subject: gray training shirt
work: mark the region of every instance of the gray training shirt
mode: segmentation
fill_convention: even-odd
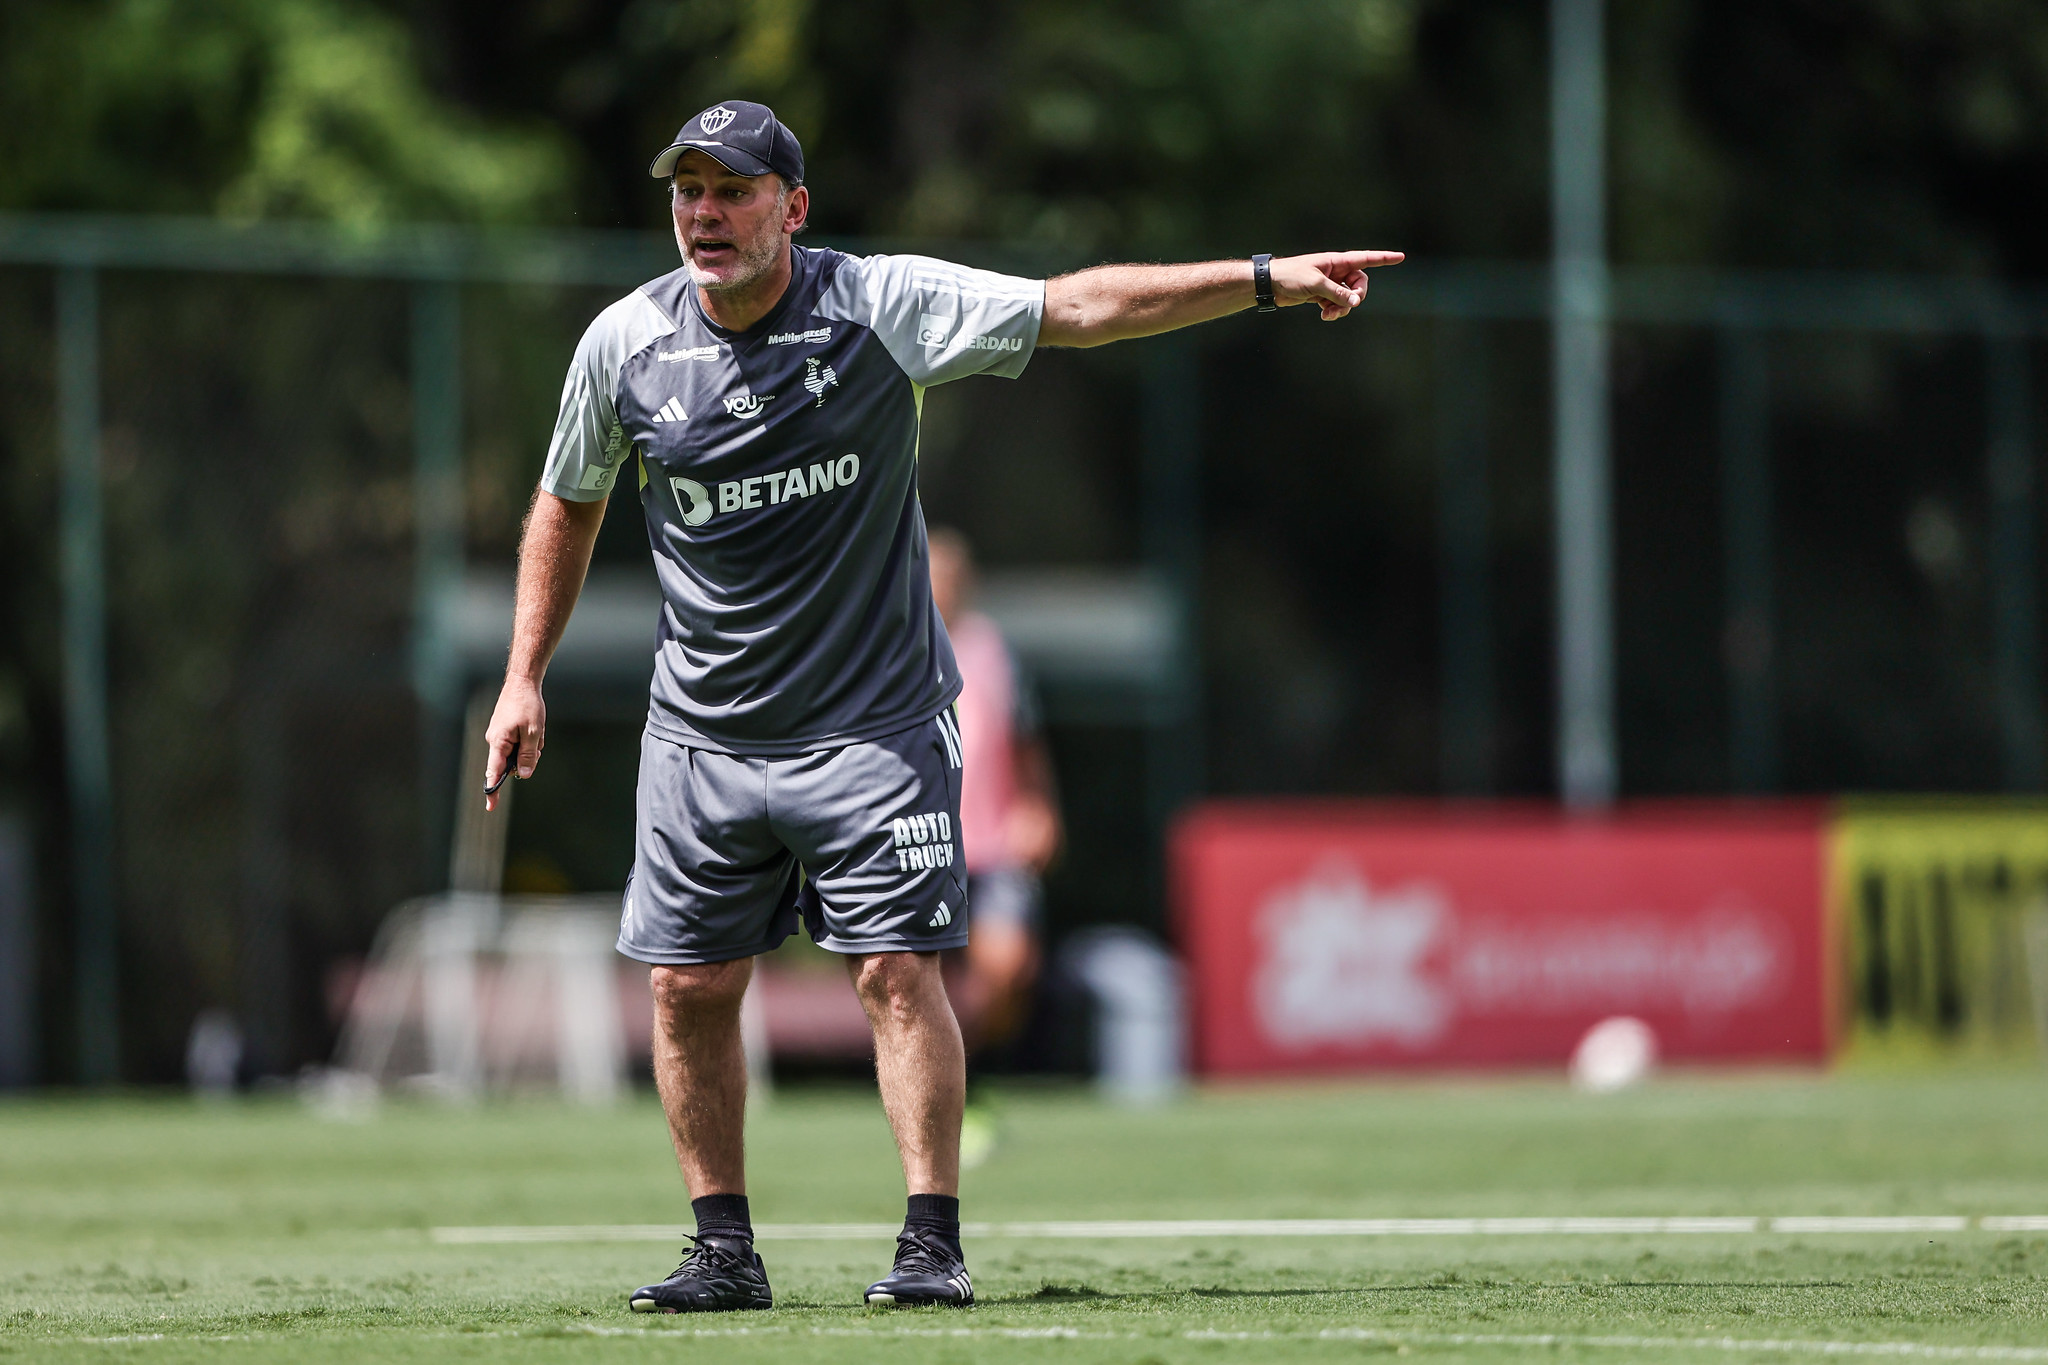
[[[775,309],[751,329],[735,333],[708,320],[686,268],[649,283],[604,310],[585,333],[569,371],[541,488],[569,501],[605,499],[629,457],[637,455],[637,476],[664,599],[648,726],[655,733],[687,746],[743,755],[783,756],[881,737],[923,722],[950,703],[960,690],[958,668],[930,593],[926,538],[915,479],[923,389],[976,373],[1019,376],[1038,342],[1045,284],[914,256],[855,257],[831,250],[794,247],[792,283]]]

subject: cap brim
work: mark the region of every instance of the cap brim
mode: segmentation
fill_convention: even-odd
[[[772,169],[767,163],[747,152],[719,143],[690,141],[676,143],[663,150],[650,165],[649,174],[651,178],[666,179],[672,175],[676,164],[683,154],[693,150],[702,152],[735,174],[747,176],[756,176],[767,173]]]

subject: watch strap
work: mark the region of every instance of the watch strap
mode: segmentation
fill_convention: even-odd
[[[1262,313],[1276,311],[1278,307],[1274,294],[1270,270],[1271,253],[1260,253],[1251,257],[1257,311]]]

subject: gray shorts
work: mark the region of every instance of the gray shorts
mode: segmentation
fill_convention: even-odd
[[[710,963],[771,951],[802,924],[819,945],[842,954],[939,950],[963,946],[968,941],[964,871],[958,860],[960,747],[950,710],[916,727],[879,739],[787,758],[744,757],[693,749],[644,732],[637,798],[635,862],[624,900],[617,950],[628,958],[659,964]]]

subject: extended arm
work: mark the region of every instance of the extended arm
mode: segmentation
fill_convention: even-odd
[[[1173,265],[1112,265],[1093,268],[1048,280],[1040,346],[1088,347],[1162,333],[1239,312],[1255,306],[1253,269],[1249,260]],[[1283,307],[1315,301],[1325,322],[1342,318],[1362,302],[1368,288],[1366,269],[1400,263],[1402,252],[1357,251],[1274,258],[1270,265],[1276,303]]]
[[[563,634],[584,581],[607,501],[573,502],[543,491],[536,493],[521,541],[513,634],[503,688],[487,732],[489,747],[485,785],[495,784],[509,762],[515,762],[520,778],[531,776],[544,744],[546,714],[540,686],[549,662]],[[496,795],[486,797],[487,810],[496,808]]]

